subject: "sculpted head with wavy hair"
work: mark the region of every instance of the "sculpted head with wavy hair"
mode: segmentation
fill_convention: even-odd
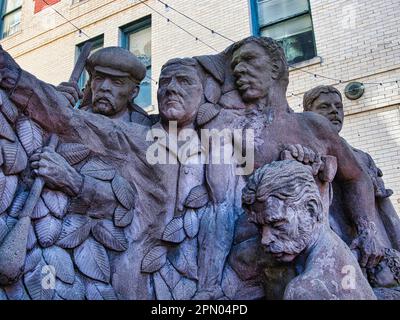
[[[249,217],[249,221],[255,224],[260,228],[262,235],[261,242],[267,252],[271,253],[277,260],[288,262],[294,260],[296,256],[313,244],[318,234],[319,228],[324,222],[321,198],[316,184],[310,169],[306,166],[296,161],[290,160],[272,162],[256,170],[249,180],[242,194],[242,204]]]
[[[342,96],[339,90],[332,86],[325,85],[321,85],[313,88],[308,91],[304,94],[303,101],[303,110],[317,113],[328,119],[339,134],[341,130],[343,125],[344,117],[344,112],[343,105]]]
[[[231,66],[233,75],[236,81],[236,86],[243,100],[250,103],[261,103],[272,106],[287,107],[286,92],[289,81],[289,75],[288,66],[283,49],[277,41],[271,38],[265,37],[258,37],[250,36],[234,44],[230,50],[232,54]]]

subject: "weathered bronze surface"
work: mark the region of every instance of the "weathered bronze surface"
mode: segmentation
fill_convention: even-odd
[[[249,37],[232,45],[219,54],[170,60],[161,69],[158,91],[159,116],[149,115],[133,103],[146,70],[130,51],[115,47],[101,49],[87,59],[85,64],[91,78],[82,94],[74,81],[64,82],[55,88],[22,69],[5,50],[0,49],[0,147],[0,299],[61,299],[66,300],[99,299],[357,299],[396,298],[394,288],[399,280],[399,219],[388,198],[392,192],[384,187],[381,173],[369,155],[351,147],[338,134],[343,124],[343,111],[340,94],[333,89],[317,89],[305,95],[305,109],[312,112],[294,113],[285,99],[289,78],[288,67],[282,48],[273,39]],[[81,109],[73,108],[81,97]]]

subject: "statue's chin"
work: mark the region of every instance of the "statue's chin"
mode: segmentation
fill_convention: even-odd
[[[110,116],[114,115],[113,107],[108,104],[100,103],[97,104],[93,105],[93,113],[102,114],[100,115]]]
[[[242,100],[247,103],[254,103],[258,101],[259,99],[263,98],[259,91],[251,89],[248,89],[244,91],[239,92],[241,93]]]

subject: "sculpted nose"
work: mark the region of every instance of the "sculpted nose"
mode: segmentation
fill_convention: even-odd
[[[101,90],[104,91],[110,91],[111,89],[111,83],[109,79],[105,79],[102,83],[100,87]]]
[[[166,94],[176,94],[178,91],[178,84],[175,79],[172,79],[167,86],[166,90]]]
[[[241,75],[242,74],[246,71],[246,69],[243,63],[240,63],[236,65],[233,71],[234,75],[237,76]]]
[[[274,241],[273,236],[269,228],[264,226],[262,229],[262,237],[261,241],[262,245],[267,246],[271,244]]]
[[[330,106],[330,113],[337,114],[338,114],[338,110],[334,104],[333,104],[331,105]]]

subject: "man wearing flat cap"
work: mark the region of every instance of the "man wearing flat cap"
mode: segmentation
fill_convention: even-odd
[[[145,77],[146,69],[139,59],[128,50],[118,47],[109,47],[98,50],[88,58],[85,66],[89,74],[89,80],[84,91],[83,99],[80,109],[86,112],[103,115],[114,120],[137,124],[148,128],[159,119],[157,115],[150,116],[142,109],[133,102],[140,90],[139,84]],[[50,148],[43,148],[43,150],[37,150],[30,158],[32,168],[47,180],[47,184],[57,189],[61,189],[74,198],[74,202],[85,209],[86,214],[99,216],[106,215],[106,212],[114,212],[117,204],[109,185],[105,182],[83,174],[70,165],[56,152]],[[63,83],[61,88],[56,88],[69,100],[71,108],[76,104],[79,93],[77,83]],[[90,161],[98,161],[95,155]],[[103,129],[107,131],[105,124]]]
[[[87,111],[104,115],[111,118],[140,124],[149,126],[153,124],[158,120],[158,116],[154,115],[149,115],[132,101],[138,96],[141,82],[144,78],[146,73],[145,67],[136,56],[129,51],[119,47],[108,47],[99,50],[92,54],[88,59],[86,63],[86,69],[89,74],[89,80],[84,91],[82,104],[80,108]],[[76,84],[63,82],[57,89],[63,93],[70,102],[71,106],[75,105],[79,97],[79,90]]]

